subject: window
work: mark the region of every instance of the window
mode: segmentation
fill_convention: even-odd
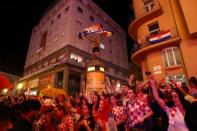
[[[105,45],[101,43],[100,42],[100,47],[101,49],[105,49]]]
[[[127,60],[126,57],[123,57],[123,60],[126,61]]]
[[[94,18],[95,17],[91,16],[89,17],[91,22],[94,22]]]
[[[51,25],[55,22],[52,20],[51,23]]]
[[[70,59],[75,61],[78,62],[82,62],[83,60],[81,56],[71,53]]]
[[[80,78],[81,80],[79,73],[70,73],[69,76],[68,90],[68,94],[70,95],[74,95],[79,94],[80,90]]]
[[[48,32],[47,31],[43,33],[41,39],[40,48],[44,47],[42,48],[44,48],[46,44],[47,34]]]
[[[162,52],[162,56],[164,63],[165,67],[170,67],[174,66],[181,65],[182,61],[181,63],[181,56],[179,51],[177,47],[171,47],[173,48],[168,48],[163,50]]]
[[[82,25],[82,23],[78,20],[76,20],[76,23],[80,25]]]
[[[145,12],[149,12],[153,10],[155,3],[154,5],[154,0],[144,0],[144,4]]]
[[[10,83],[13,84],[14,84],[14,80],[12,79],[10,79]]]
[[[83,14],[83,10],[79,7],[77,7],[77,11],[82,14]]]
[[[69,6],[65,8],[65,12],[67,12],[69,10]]]
[[[150,35],[160,34],[158,33],[160,33],[160,29],[158,21],[154,22],[148,25],[148,27]]]
[[[61,17],[61,13],[59,14],[58,14],[57,18],[59,19]]]
[[[56,84],[55,84],[57,88],[62,88],[63,87],[63,83],[64,71],[60,71],[56,73]]]

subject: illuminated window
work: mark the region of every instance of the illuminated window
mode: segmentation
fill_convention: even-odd
[[[81,56],[71,53],[70,59],[73,60],[75,60],[77,62],[82,62],[83,60]]]
[[[101,43],[100,42],[100,47],[101,49],[105,49],[105,45]]]
[[[181,60],[181,56],[179,51],[177,47],[171,47],[173,48],[168,48],[163,50],[162,52],[162,56],[164,63],[165,67],[170,67],[180,65],[182,64]]]
[[[95,67],[88,67],[87,71],[89,72],[90,71],[95,71]]]
[[[102,67],[100,67],[100,71],[104,72],[104,68]]]

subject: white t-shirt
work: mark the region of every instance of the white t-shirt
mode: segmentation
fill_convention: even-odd
[[[168,116],[169,120],[169,122],[168,131],[189,131],[185,123],[183,114],[181,113],[178,107],[174,107],[170,108],[166,106],[165,109],[166,112]]]

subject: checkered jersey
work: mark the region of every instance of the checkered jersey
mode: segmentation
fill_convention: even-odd
[[[64,131],[68,130],[69,127],[73,128],[74,127],[74,123],[72,117],[69,115],[65,116],[62,120],[62,121],[58,126],[58,131]]]
[[[127,117],[128,121],[126,121],[127,126],[130,127],[134,127],[135,125],[136,123],[137,125],[138,119],[139,119],[152,110],[148,107],[148,106],[146,102],[138,100],[136,102],[132,103],[129,101],[128,100],[127,104],[125,108],[125,110]]]
[[[124,108],[121,106],[117,106],[112,108],[112,113],[116,122],[119,122],[124,120]]]

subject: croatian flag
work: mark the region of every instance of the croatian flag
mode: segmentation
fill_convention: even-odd
[[[81,32],[78,33],[78,37],[81,39],[83,39],[83,37],[87,37],[86,36],[94,33],[98,33],[103,32],[103,26],[100,24],[97,24],[93,25],[85,29]]]
[[[149,40],[150,44],[153,44],[161,42],[171,38],[171,35],[170,30],[166,30],[168,31],[159,32],[161,33],[154,35],[150,35],[150,39]]]

